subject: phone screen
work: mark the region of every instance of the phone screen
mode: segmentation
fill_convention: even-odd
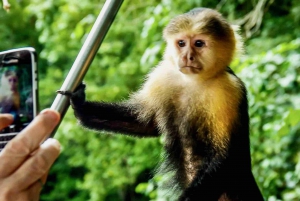
[[[19,132],[27,126],[33,119],[36,115],[37,105],[37,99],[36,66],[35,55],[34,51],[31,47],[30,49],[18,49],[4,52],[0,53],[1,62],[0,65],[0,113],[5,114],[10,114],[14,116],[14,121],[12,124],[5,128],[0,129],[0,149],[2,149],[10,139],[11,139]]]

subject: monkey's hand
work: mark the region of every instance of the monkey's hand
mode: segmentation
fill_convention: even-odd
[[[83,83],[81,83],[74,91],[74,92],[59,90],[58,89],[57,93],[71,97],[70,98],[70,103],[73,109],[78,109],[84,104],[85,100],[85,91],[86,85]]]

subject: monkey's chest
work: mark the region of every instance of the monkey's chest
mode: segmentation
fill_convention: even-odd
[[[188,186],[193,180],[196,176],[198,171],[203,163],[203,159],[207,156],[207,152],[210,148],[208,143],[208,131],[207,124],[205,121],[205,116],[198,111],[198,114],[194,114],[195,111],[181,110],[174,110],[173,113],[172,121],[169,121],[166,125],[166,146],[167,150],[171,150],[167,153],[173,156],[170,158],[174,158],[174,164],[180,171],[180,175],[184,177],[182,177],[182,182],[184,186]]]
[[[197,175],[197,172],[202,163],[201,162],[201,156],[197,154],[195,154],[195,150],[191,146],[187,145],[184,145],[184,141],[183,140],[182,157],[182,166],[184,171],[185,179],[185,185],[188,186],[193,180]]]

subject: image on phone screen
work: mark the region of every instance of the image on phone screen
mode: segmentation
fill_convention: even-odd
[[[0,130],[0,150],[4,147],[8,141],[12,139],[15,135],[23,129],[32,121],[36,114],[36,71],[35,66],[34,55],[31,51],[25,50],[14,50],[16,51],[9,52],[2,55],[0,70],[0,114],[11,114],[14,118],[13,123],[7,127]]]

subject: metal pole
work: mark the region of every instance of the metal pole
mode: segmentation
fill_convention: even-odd
[[[92,28],[78,55],[71,68],[65,80],[62,85],[60,90],[65,91],[69,91],[73,92],[76,88],[82,81],[99,48],[117,13],[123,1],[124,0],[107,0],[105,3]],[[62,120],[69,107],[69,99],[66,95],[57,94],[57,95],[51,107],[51,109],[58,111],[61,115],[61,120]],[[58,127],[58,126],[50,136],[53,137]]]

